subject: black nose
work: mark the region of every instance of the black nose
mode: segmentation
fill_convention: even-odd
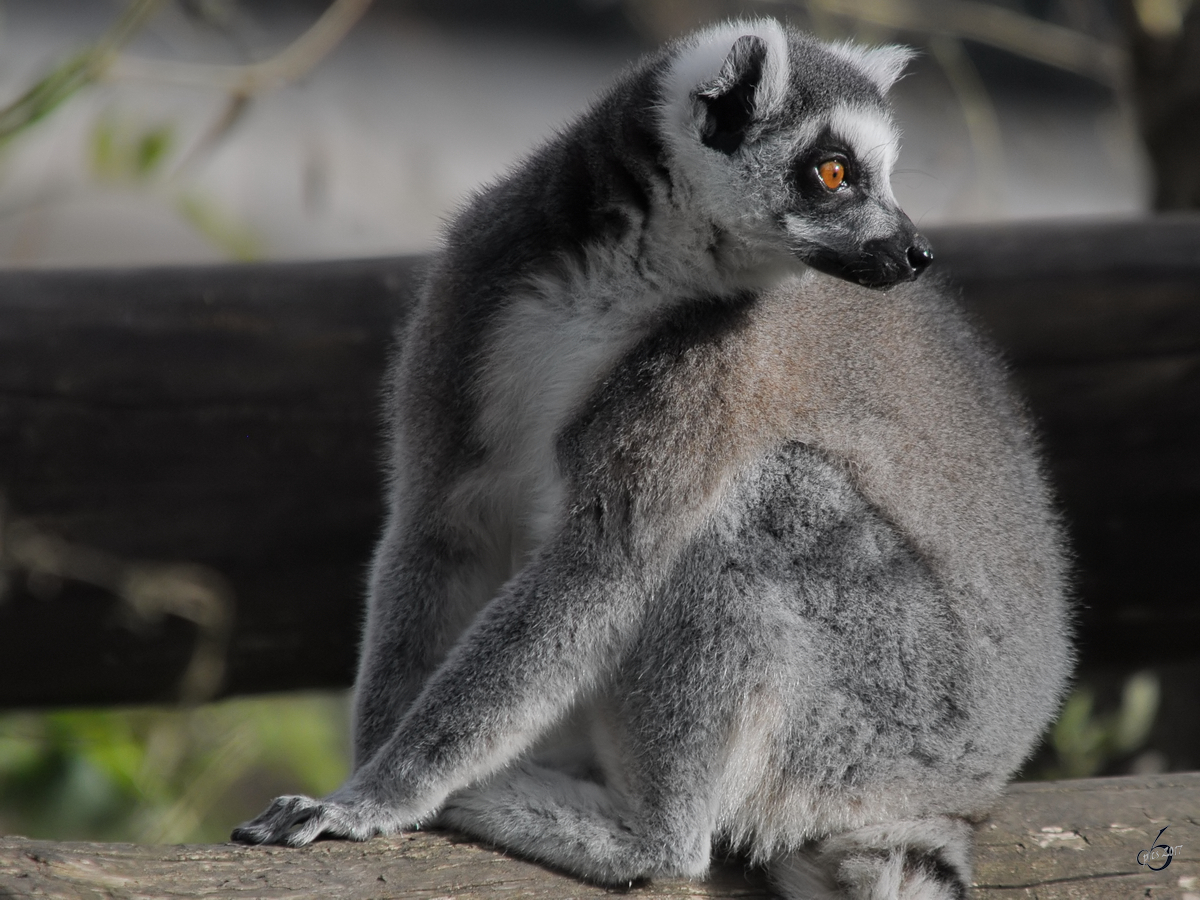
[[[920,273],[932,262],[934,257],[931,245],[922,235],[918,234],[914,236],[912,245],[907,250],[907,260],[915,275]]]

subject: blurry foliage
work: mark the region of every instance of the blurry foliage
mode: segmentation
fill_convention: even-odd
[[[333,0],[312,26],[292,43],[266,60],[236,66],[180,64],[169,60],[139,59],[122,55],[122,49],[159,11],[167,0],[130,0],[113,25],[90,45],[67,56],[5,106],[0,107],[0,151],[25,134],[82,91],[103,80],[137,79],[182,84],[223,93],[227,99],[223,111],[190,151],[179,154],[173,173],[164,171],[181,131],[169,123],[140,129],[104,113],[92,128],[89,151],[91,175],[101,182],[139,188],[153,188],[198,231],[236,260],[246,261],[263,256],[263,242],[249,227],[218,207],[216,202],[182,186],[185,174],[218,146],[248,109],[251,99],[300,78],[336,47],[371,4],[372,0]],[[235,4],[230,0],[176,0],[176,5],[188,18],[235,38],[231,31]],[[31,206],[44,201],[45,197],[35,197]]]
[[[177,141],[175,126],[167,122],[145,127],[131,126],[109,114],[100,117],[93,127],[90,150],[90,164],[92,173],[99,181],[144,183],[159,172]]]
[[[1162,39],[1174,39],[1182,34],[1188,12],[1193,4],[1191,0],[1131,0],[1133,11],[1142,30],[1151,37]]]
[[[184,193],[177,198],[176,207],[185,219],[217,246],[222,248],[231,258],[240,261],[252,261],[263,256],[262,240],[253,230],[225,212],[216,204],[197,193]]]
[[[73,55],[29,88],[17,100],[0,110],[0,147],[4,146],[20,134],[45,118],[91,80],[89,69],[89,53]]]
[[[231,827],[252,816],[274,794],[291,790],[322,796],[338,786],[348,771],[345,700],[329,695],[289,695],[228,701],[189,709],[150,708],[14,713],[0,716],[0,832],[60,840],[117,840],[147,842],[206,842],[227,840]]]
[[[179,189],[169,184],[165,166],[178,144],[179,129],[172,122],[143,126],[108,111],[100,115],[91,129],[87,151],[90,173],[96,181],[113,186],[158,190],[202,235],[240,261],[260,257],[262,244],[247,228],[216,209],[213,201],[203,201],[193,194],[174,198]],[[0,149],[20,138],[70,99],[107,76],[120,50],[159,10],[164,0],[133,0],[109,30],[88,47],[71,54],[0,111]]]
[[[196,705],[216,694],[222,679],[233,611],[233,591],[219,573],[201,565],[139,562],[60,538],[16,516],[0,504],[0,603],[6,583],[18,579],[56,592],[66,580],[91,585],[120,600],[122,614],[130,624],[151,624],[170,614],[192,623],[198,629],[191,659],[178,682],[180,706],[0,714],[0,833],[20,832],[33,837],[164,842],[224,840],[234,825],[253,815],[274,795],[290,789],[325,795],[340,783],[348,769],[345,701],[328,695],[293,695]],[[153,172],[170,142],[167,128],[125,131],[113,127],[99,131],[94,162],[109,178],[143,179]]]
[[[1097,712],[1094,692],[1085,686],[1077,687],[1068,698],[1049,736],[1049,741],[1055,759],[1038,771],[1026,774],[1036,778],[1081,778],[1095,776],[1111,768],[1114,763],[1127,759],[1145,746],[1159,710],[1161,690],[1158,677],[1151,672],[1138,672],[1125,681],[1118,709],[1105,712]]]
[[[253,816],[273,796],[290,790],[322,795],[338,787],[348,771],[345,701],[325,695],[293,695],[181,707],[0,714],[0,832],[55,839],[133,840],[143,842],[217,841],[226,839],[233,825]],[[227,111],[190,151],[180,147],[180,128],[173,122],[146,122],[108,110],[92,126],[85,149],[89,174],[95,181],[125,189],[153,191],[210,240],[239,261],[262,255],[262,243],[255,233],[208,198],[187,187],[179,172],[216,147],[239,117]],[[27,134],[79,93],[109,75],[121,49],[161,7],[163,0],[131,0],[112,27],[89,46],[71,53],[0,110],[0,150]],[[271,60],[242,67],[196,67],[185,73],[230,94],[229,108],[241,112],[255,92],[271,89],[301,75],[324,56],[368,6],[371,0],[335,0],[313,29]],[[179,1],[188,14],[217,18],[230,4]],[[0,580],[8,567],[0,564]]]
[[[159,123],[146,126],[133,123],[109,113],[99,117],[92,130],[89,151],[91,175],[98,181],[114,185],[139,186],[162,191],[170,205],[203,236],[233,259],[239,261],[253,261],[264,256],[263,240],[253,229],[222,208],[217,202],[194,190],[180,188],[174,183],[165,183],[164,172],[178,144],[178,129],[173,123]]]
[[[82,89],[98,80],[111,64],[120,48],[139,32],[143,25],[157,12],[162,0],[134,0],[106,33],[89,47],[71,54],[39,79],[12,102],[0,109],[0,147],[45,118]]]

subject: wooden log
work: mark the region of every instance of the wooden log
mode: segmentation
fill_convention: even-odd
[[[236,604],[233,623],[209,628],[225,649],[224,693],[347,685],[353,674],[364,572],[379,523],[377,394],[391,329],[407,309],[418,260],[392,259],[349,262],[102,271],[0,271],[0,491],[8,498],[0,547],[27,533],[69,541],[65,549],[122,580],[144,573],[141,563],[187,561],[224,580]],[[1200,264],[1200,217],[1109,223],[1064,222],[953,229],[932,233],[940,269],[954,277],[967,304],[1007,352],[1040,425],[1078,554],[1083,661],[1131,665],[1197,658],[1200,609],[1194,601],[1193,557],[1200,538]],[[12,566],[9,591],[0,602],[0,706],[172,700],[199,641],[184,600],[159,608],[114,600],[113,591]]]
[[[252,897],[335,896],[341,898],[455,898],[471,900],[513,896],[559,900],[610,897],[613,893],[442,832],[421,832],[362,843],[322,842],[300,850],[229,845],[207,846],[142,846],[122,844],[59,843],[13,838],[0,838],[0,896],[54,898],[58,900],[179,896]],[[1136,897],[1194,900],[1200,896],[1200,773],[1137,777],[1013,785],[989,819],[979,826],[973,897],[980,900],[1063,900],[1086,897],[1095,900],[1125,900]],[[703,884],[673,880],[653,881],[619,892],[627,898],[769,898],[762,872],[723,862]],[[1173,847],[1174,857],[1148,859],[1145,853],[1156,843]]]
[[[377,397],[392,326],[401,319],[412,290],[414,259],[306,265],[227,266],[130,271],[0,272],[0,488],[7,493],[10,519],[21,518],[42,532],[131,561],[191,561],[217,571],[231,584],[237,601],[224,684],[232,692],[344,685],[350,680],[357,641],[363,575],[379,517]],[[194,627],[177,617],[139,619],[102,591],[68,583],[60,590],[15,590],[0,608],[0,703],[13,705],[174,700],[196,640]]]

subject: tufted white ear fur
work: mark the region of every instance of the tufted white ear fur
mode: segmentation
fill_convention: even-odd
[[[829,52],[850,62],[872,81],[883,94],[888,93],[910,61],[917,56],[917,52],[910,48],[898,45],[887,45],[873,48],[869,48],[849,42],[841,42],[828,45]]]
[[[746,45],[742,38],[756,38],[765,48],[761,72],[754,94],[755,117],[767,116],[782,100],[786,94],[789,71],[787,38],[781,25],[772,19],[725,22],[692,35],[681,45],[662,81],[662,115],[667,135],[699,139],[705,113],[699,96],[722,83],[722,77],[735,69]]]

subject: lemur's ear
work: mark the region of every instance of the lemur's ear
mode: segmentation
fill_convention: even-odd
[[[735,41],[718,75],[713,79],[697,88],[695,96],[703,104],[706,116],[702,126],[701,140],[704,145],[728,154],[735,152],[745,140],[747,128],[754,118],[756,107],[756,94],[761,84],[768,50],[766,42],[756,35],[743,35]]]
[[[868,48],[848,42],[830,46],[832,52],[848,60],[865,74],[875,85],[882,94],[887,94],[907,65],[918,54],[910,48],[898,45],[888,45],[872,48]]]

